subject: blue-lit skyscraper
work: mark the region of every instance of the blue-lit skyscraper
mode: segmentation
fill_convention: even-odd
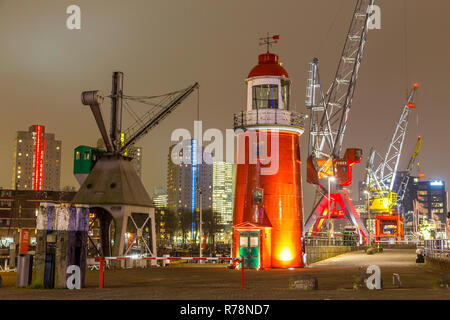
[[[203,210],[212,209],[213,186],[213,166],[208,164],[196,164],[199,152],[198,148],[198,144],[196,140],[192,139],[183,141],[178,154],[174,156],[178,159],[175,164],[172,160],[172,155],[175,145],[171,146],[169,150],[168,163],[167,188],[168,196],[168,208],[176,212],[180,215],[185,214],[192,214],[191,240],[195,237],[197,229],[196,220],[198,219],[196,209],[199,208],[199,201],[198,188],[202,189],[202,206]]]
[[[198,159],[197,140],[193,139],[191,141],[191,172],[192,170],[191,177],[191,202],[192,222],[191,233],[192,239],[194,236],[196,227],[195,222],[195,217],[197,206],[197,188],[198,172],[199,164],[197,163]]]

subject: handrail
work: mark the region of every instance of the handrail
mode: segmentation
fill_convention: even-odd
[[[434,240],[425,240],[424,243],[424,253],[426,257],[439,260],[448,261],[450,262],[450,239],[436,239]]]
[[[243,111],[234,115],[234,128],[236,129],[245,127],[249,126],[262,125],[273,125],[277,126],[282,125],[304,128],[304,123],[305,115],[295,112],[287,110],[279,109],[255,109],[257,110]]]

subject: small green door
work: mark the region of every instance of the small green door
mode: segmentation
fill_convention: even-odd
[[[251,268],[258,269],[260,264],[259,232],[239,232],[239,256],[244,258],[244,268]]]

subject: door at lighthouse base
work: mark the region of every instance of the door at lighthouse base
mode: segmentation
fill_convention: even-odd
[[[257,231],[250,231],[246,232],[239,232],[239,256],[244,258],[244,268],[252,268],[257,269],[260,265],[260,253],[259,232]]]

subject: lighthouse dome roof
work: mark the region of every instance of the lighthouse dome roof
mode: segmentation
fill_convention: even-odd
[[[284,68],[279,64],[278,59],[278,55],[271,53],[267,52],[259,55],[258,60],[258,64],[249,72],[248,78],[258,77],[265,76],[273,76],[289,78],[288,74]]]

